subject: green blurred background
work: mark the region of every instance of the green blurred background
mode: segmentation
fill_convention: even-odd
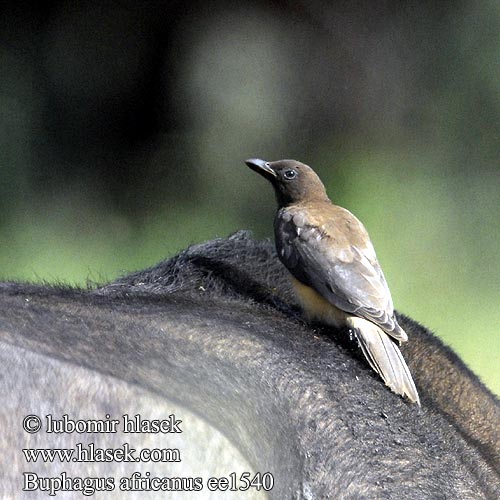
[[[324,181],[333,200],[355,212],[369,230],[398,309],[426,325],[455,350],[495,393],[500,394],[500,262],[500,3],[495,0],[431,1],[289,2],[285,1],[177,2],[156,0],[149,2],[48,1],[35,6],[7,0],[0,24],[0,278],[77,284],[98,283],[153,264],[192,243],[226,235],[241,228],[252,229],[256,237],[271,237],[275,201],[270,187],[242,163],[246,157],[295,158],[314,166]]]

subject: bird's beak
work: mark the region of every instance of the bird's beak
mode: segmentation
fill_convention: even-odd
[[[278,176],[267,161],[260,159],[247,159],[245,162],[250,168],[269,180],[275,179]]]

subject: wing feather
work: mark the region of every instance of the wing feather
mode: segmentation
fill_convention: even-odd
[[[373,322],[394,338],[404,342],[408,338],[395,319],[392,298],[386,281],[367,233],[360,221],[347,210],[330,205],[334,209],[343,212],[331,214],[338,216],[329,218],[323,206],[320,215],[311,209],[306,210],[299,207],[282,209],[278,212],[275,223],[276,242],[280,259],[294,277],[313,288],[332,304],[342,310]],[[327,221],[322,224],[317,222],[326,220]]]

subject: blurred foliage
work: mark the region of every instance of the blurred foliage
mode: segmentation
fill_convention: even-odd
[[[500,394],[499,360],[500,206],[500,3],[493,1],[400,2],[250,2],[192,2],[187,10],[182,2],[157,1],[146,4],[124,1],[111,5],[94,1],[50,2],[28,10],[11,1],[10,15],[0,18],[0,258],[0,278],[90,285],[151,265],[195,242],[226,235],[242,228],[252,229],[257,237],[271,237],[274,201],[270,186],[243,165],[245,157],[294,158],[312,165],[323,179],[333,200],[354,212],[367,226],[388,280],[397,309],[423,323],[454,348],[491,389]]]

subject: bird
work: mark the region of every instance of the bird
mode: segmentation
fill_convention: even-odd
[[[398,345],[408,340],[407,334],[399,324],[395,315],[391,294],[367,231],[361,221],[346,209],[332,203],[321,180],[311,167],[295,160],[268,161],[254,158],[245,161],[246,165],[272,183],[279,206],[274,221],[275,244],[278,257],[290,273],[294,291],[307,319],[321,322],[338,327],[347,327],[356,340],[368,363],[392,391],[420,405],[420,399],[412,376]]]

